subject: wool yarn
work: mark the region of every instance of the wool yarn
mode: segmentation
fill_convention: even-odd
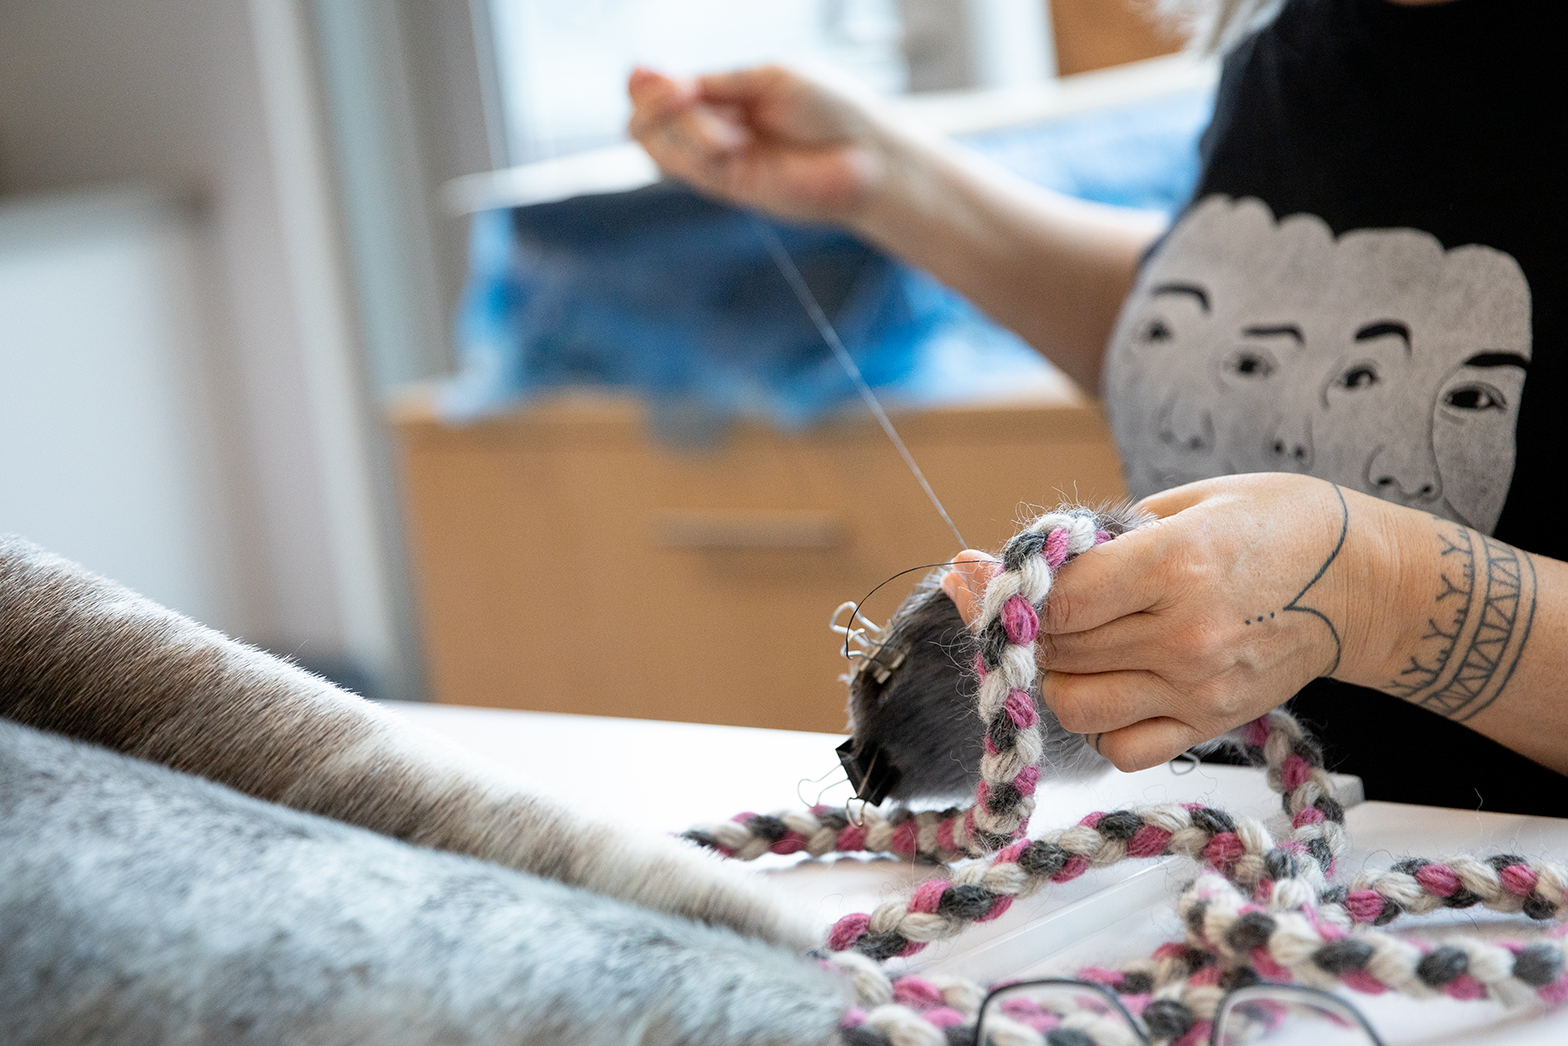
[[[1454,856],[1436,862],[1415,858],[1397,863],[1387,871],[1359,874],[1349,885],[1343,903],[1356,922],[1382,926],[1403,914],[1425,914],[1444,908],[1466,908],[1479,905],[1495,911],[1524,914],[1535,920],[1562,920],[1568,913],[1568,868],[1555,862],[1531,862],[1517,855],[1501,854],[1481,859],[1470,856]]]
[[[1042,746],[1036,702],[1038,670],[1034,649],[1039,623],[1057,571],[1076,556],[1113,537],[1108,527],[1092,510],[1075,508],[1039,516],[1009,541],[1002,552],[1002,568],[987,587],[974,628],[978,643],[975,669],[979,679],[976,707],[987,731],[975,801],[964,816],[963,837],[953,836],[959,845],[968,844],[971,853],[996,851],[1023,837],[1034,805]]]
[[[1568,999],[1568,959],[1559,933],[1534,941],[1493,941],[1460,934],[1432,942],[1411,942],[1366,925],[1389,904],[1402,916],[1479,903],[1503,912],[1552,911],[1561,869],[1550,863],[1531,864],[1512,856],[1400,862],[1412,870],[1358,876],[1358,890],[1323,885],[1331,873],[1302,839],[1322,839],[1332,862],[1344,848],[1343,817],[1302,815],[1303,811],[1338,807],[1331,797],[1313,794],[1309,781],[1321,792],[1324,779],[1287,761],[1315,751],[1292,716],[1279,710],[1239,731],[1244,752],[1269,759],[1268,774],[1277,787],[1299,781],[1281,800],[1294,825],[1291,839],[1273,846],[1261,824],[1193,803],[1174,806],[1200,823],[1209,843],[1166,848],[1193,857],[1208,869],[1184,890],[1177,904],[1188,937],[1115,969],[1091,968],[1077,971],[1076,978],[1101,984],[1118,993],[1129,1011],[1141,1018],[1154,1041],[1193,1046],[1207,1041],[1219,1002],[1230,989],[1268,981],[1378,994],[1391,991],[1419,998],[1443,995],[1462,1000],[1495,997],[1514,1005],[1534,996],[1550,1004]],[[892,945],[866,916],[866,930],[848,940],[830,938],[825,961],[850,976],[861,1004],[845,1016],[843,1036],[858,1046],[941,1046],[971,1041],[982,989],[959,978],[887,977],[882,962]],[[1057,1036],[1060,1042],[1115,1043],[1116,1022],[1090,1013],[1045,1015],[1017,1042],[1053,1042],[1042,1030],[1073,1031],[1083,1037]],[[903,900],[877,909],[903,927],[921,889],[945,898],[966,884],[988,888],[984,870],[1007,863],[1005,851],[988,861],[970,862],[949,880],[931,880]],[[1473,902],[1448,888],[1458,868],[1477,886]],[[1491,870],[1505,897],[1483,897],[1490,878],[1473,865]],[[1157,817],[1145,817],[1130,839],[1151,825],[1165,831]],[[858,924],[852,915],[835,926],[834,935]],[[1097,831],[1112,814],[1085,817]],[[1110,836],[1127,835],[1132,820],[1109,831]],[[1169,803],[1140,810],[1170,815]],[[1516,892],[1527,883],[1535,884],[1527,898]],[[1263,869],[1252,879],[1248,865]],[[1369,897],[1357,908],[1356,893]]]
[[[1554,984],[1563,972],[1563,944],[1553,937],[1530,944],[1493,942],[1460,935],[1431,947],[1371,928],[1349,936],[1343,928],[1321,918],[1323,912],[1310,904],[1288,910],[1270,910],[1246,899],[1227,878],[1211,873],[1200,876],[1177,902],[1192,944],[1229,966],[1248,965],[1266,980],[1297,981],[1325,989],[1342,986],[1374,994],[1390,990],[1422,998],[1442,994],[1464,1000],[1497,996],[1512,1004]],[[1551,994],[1561,998],[1561,986]]]
[[[789,853],[877,852],[958,865],[949,875],[932,879],[869,912],[844,916],[831,929],[820,961],[849,978],[860,1003],[842,1021],[840,1036],[854,1046],[941,1046],[972,1041],[983,989],[959,978],[889,977],[881,964],[1004,914],[1016,899],[1123,860],[1181,855],[1203,869],[1177,900],[1187,938],[1114,970],[1090,968],[1077,975],[1116,991],[1156,1042],[1193,1046],[1207,1041],[1219,1003],[1227,990],[1265,981],[1425,997],[1568,1000],[1568,962],[1560,930],[1531,942],[1486,940],[1461,934],[1434,942],[1407,940],[1378,929],[1401,917],[1475,905],[1546,921],[1568,915],[1568,868],[1508,854],[1405,860],[1382,872],[1361,872],[1346,885],[1335,885],[1336,862],[1346,847],[1343,806],[1335,799],[1320,747],[1289,713],[1279,709],[1232,732],[1225,740],[1265,773],[1290,827],[1279,841],[1262,822],[1197,803],[1170,803],[1093,813],[1071,826],[1027,837],[1040,771],[1035,640],[1055,573],[1070,560],[1114,535],[1089,509],[1069,508],[1041,516],[1008,542],[975,622],[977,710],[987,728],[980,780],[971,806],[935,811],[866,809],[859,823],[832,807],[768,814],[748,813],[688,830],[686,838],[740,860]],[[1036,1014],[1008,1024],[1013,1042],[1112,1044],[1125,1034],[1118,1022],[1092,1009]]]
[[[854,826],[842,815],[816,806],[808,814],[740,815],[727,824],[699,825],[684,834],[688,839],[731,856],[751,860],[763,853],[880,851],[943,862],[995,852],[1023,838],[1034,806],[1043,749],[1038,710],[1038,670],[1033,652],[1040,618],[1056,574],[1066,563],[1125,529],[1124,519],[1073,506],[1038,516],[1008,542],[1001,555],[1002,569],[988,586],[973,630],[978,640],[974,663],[978,684],[976,706],[987,731],[974,804],[937,812],[901,813],[886,821],[879,817]]]
[[[1278,767],[1270,774],[1288,787],[1283,804],[1297,826],[1290,840],[1277,844],[1261,821],[1236,817],[1202,804],[1162,804],[1087,816],[1076,825],[1029,840],[1018,840],[988,859],[967,863],[949,879],[930,879],[904,898],[886,903],[868,915],[847,915],[834,926],[827,943],[836,951],[852,947],[876,959],[915,954],[931,941],[954,936],[970,923],[995,919],[1019,897],[1032,895],[1050,883],[1071,881],[1092,867],[1104,867],[1129,858],[1150,858],[1176,854],[1190,857],[1248,887],[1271,894],[1282,883],[1304,882],[1308,898],[1324,890],[1335,857],[1344,849],[1343,809],[1333,796],[1320,756],[1292,716],[1279,711],[1247,727],[1238,738],[1243,750],[1262,760],[1273,754]]]
[[[1415,997],[1449,996],[1460,1000],[1493,997],[1513,1005],[1535,996],[1550,1005],[1568,999],[1568,961],[1560,934],[1532,941],[1495,941],[1460,934],[1432,942],[1413,942],[1366,926],[1392,905],[1397,914],[1423,914],[1443,906],[1485,905],[1500,911],[1550,917],[1561,869],[1549,863],[1531,864],[1513,855],[1399,863],[1405,870],[1362,875],[1355,890],[1331,886],[1312,869],[1325,865],[1307,844],[1321,838],[1332,863],[1345,846],[1342,816],[1302,814],[1339,806],[1322,792],[1325,779],[1291,760],[1317,753],[1293,717],[1278,710],[1239,731],[1243,751],[1264,758],[1276,790],[1297,783],[1282,799],[1294,827],[1288,841],[1270,846],[1264,826],[1195,803],[1175,806],[1203,824],[1209,841],[1201,847],[1179,844],[1164,851],[1192,856],[1207,868],[1177,900],[1188,938],[1116,969],[1079,969],[1077,978],[1110,987],[1156,1040],[1190,1046],[1205,1042],[1225,991],[1261,982],[1296,983],[1378,994],[1393,991]],[[880,983],[844,1021],[860,1046],[915,1043],[937,1046],[963,1040],[977,1015],[955,1004],[979,991],[964,982],[909,977]],[[829,947],[846,946],[830,958],[839,969],[855,969],[856,989],[869,984],[893,943],[872,920],[878,913],[897,927],[929,927],[908,918],[921,891],[948,897],[973,870],[1005,864],[1005,852],[984,863],[971,863],[947,880],[933,880],[869,916],[846,916],[829,936]],[[1116,1041],[1115,1032],[1092,1013],[1036,1023],[1035,1036],[1016,1039],[1051,1044],[1043,1029],[1075,1030],[1084,1038],[1058,1037],[1062,1041]],[[1143,809],[1142,830],[1165,827],[1150,813],[1170,814],[1168,803]],[[1477,889],[1449,888],[1461,872]],[[1096,831],[1113,815],[1089,815]],[[1126,837],[1132,817],[1109,834]],[[1235,836],[1243,847],[1232,848],[1225,834]],[[1124,842],[1123,859],[1138,854]],[[1262,866],[1262,875],[1252,878],[1249,867]]]

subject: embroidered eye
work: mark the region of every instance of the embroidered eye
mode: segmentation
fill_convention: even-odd
[[[1371,364],[1357,364],[1340,375],[1335,384],[1342,388],[1354,390],[1369,388],[1374,385],[1380,383],[1381,379],[1375,367]]]
[[[1277,370],[1277,364],[1268,354],[1250,349],[1241,349],[1232,354],[1226,361],[1224,365],[1226,369],[1240,377],[1254,380],[1268,378]]]
[[[1481,383],[1472,383],[1455,387],[1444,394],[1443,403],[1458,410],[1475,411],[1491,410],[1502,411],[1506,410],[1506,402],[1502,393],[1491,386]]]
[[[1136,338],[1139,342],[1147,344],[1156,344],[1168,342],[1174,339],[1174,334],[1166,323],[1161,318],[1155,318],[1145,322],[1138,330]]]

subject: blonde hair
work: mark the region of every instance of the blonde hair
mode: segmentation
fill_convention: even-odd
[[[1286,0],[1153,0],[1154,6],[1161,18],[1179,27],[1188,38],[1189,50],[1202,55],[1222,54],[1234,47],[1242,38],[1272,21],[1278,14]]]

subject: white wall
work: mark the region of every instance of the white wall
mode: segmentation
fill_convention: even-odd
[[[233,528],[209,377],[205,365],[191,216],[175,201],[143,193],[71,193],[24,203],[0,203],[0,448],[0,532],[17,533],[129,585],[160,602],[227,631],[244,633],[249,625],[233,571]]]
[[[259,68],[250,5],[243,0],[0,0],[0,191],[13,198],[68,188],[132,183],[196,199],[199,216],[191,232],[199,299],[199,352],[214,409],[214,456],[223,464],[233,598],[232,627],[247,638],[324,668],[397,673],[396,665],[369,664],[344,598],[340,532],[335,534],[330,510],[334,493],[324,474],[320,401],[313,401],[305,330],[291,275],[291,256]]]
[[[624,86],[633,65],[645,64],[684,75],[771,61],[813,64],[836,68],[887,94],[904,90],[907,74],[899,46],[899,21],[896,0],[770,0],[766,3],[740,3],[724,0],[489,0],[511,161],[521,163],[563,155],[624,140],[630,109]]]

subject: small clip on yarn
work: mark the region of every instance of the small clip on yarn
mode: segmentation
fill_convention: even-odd
[[[861,753],[854,752],[855,738],[849,738],[836,747],[836,751],[851,783],[856,788],[855,797],[873,805],[879,805],[898,783],[902,776],[901,770],[881,758],[881,749],[873,746]]]

